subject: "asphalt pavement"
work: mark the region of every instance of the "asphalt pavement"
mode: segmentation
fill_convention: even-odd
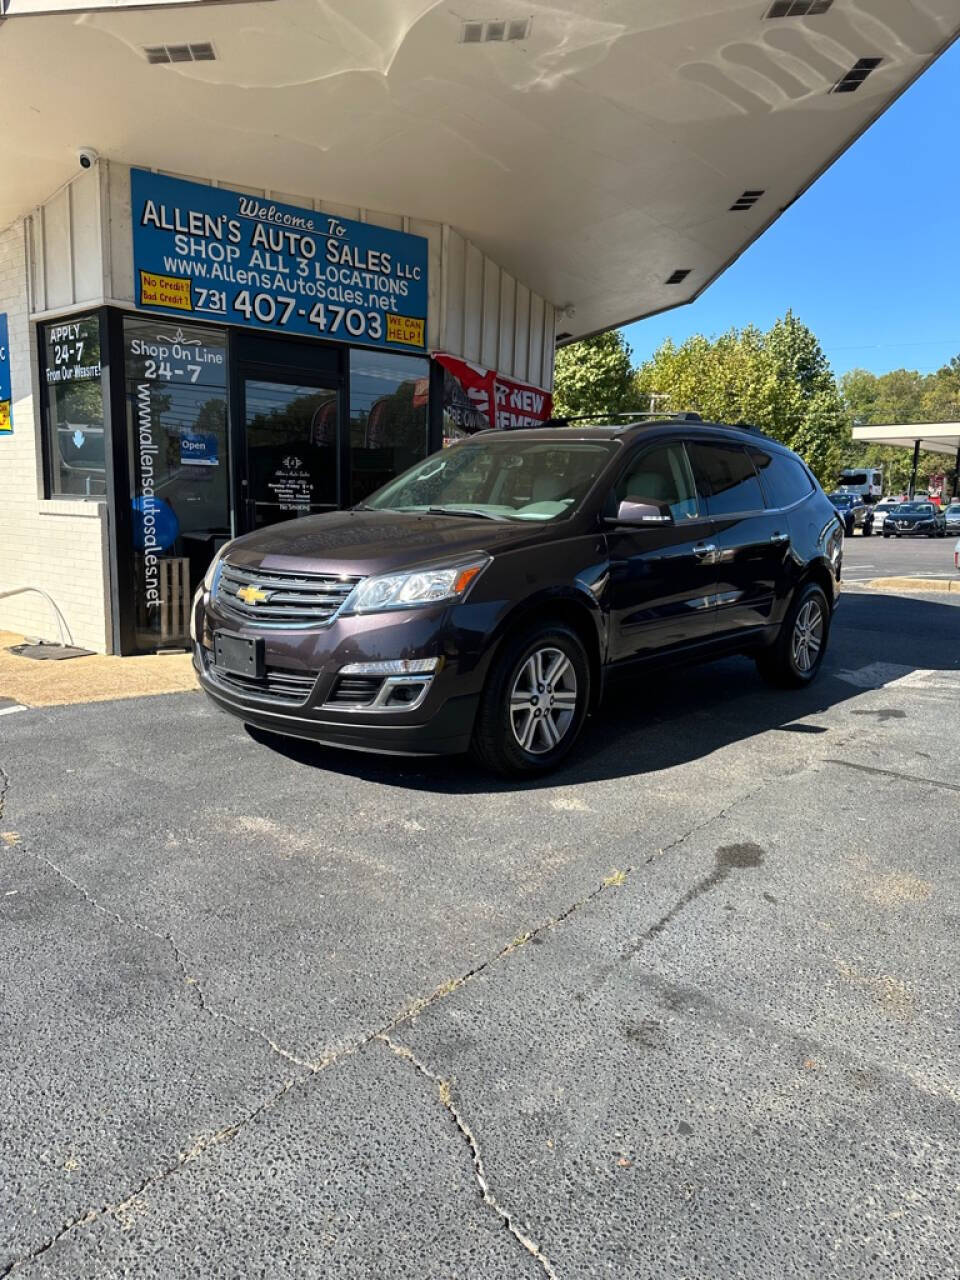
[[[536,785],[495,784],[465,761],[380,760],[258,740],[192,692],[21,712],[0,720],[0,1276],[39,1277],[558,1277],[937,1280],[956,1275],[960,1246],[960,1041],[956,978],[960,938],[960,598],[865,593],[845,592],[820,681],[799,694],[767,690],[746,659],[620,685],[590,725],[582,751],[562,772]]]
[[[854,584],[884,577],[913,577],[954,578],[959,576],[954,563],[954,548],[958,540],[956,533],[943,538],[884,538],[880,535],[864,536],[858,533],[844,540],[843,578],[846,583]]]

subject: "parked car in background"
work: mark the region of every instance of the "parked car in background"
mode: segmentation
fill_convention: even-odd
[[[203,689],[219,707],[260,729],[360,750],[417,755],[473,751],[485,766],[500,774],[532,775],[556,766],[572,747],[606,683],[616,672],[738,653],[750,653],[764,678],[777,685],[804,687],[818,674],[826,650],[841,572],[843,537],[835,511],[803,460],[760,432],[682,419],[621,426],[480,432],[424,460],[351,510],[293,520],[244,535],[222,548],[197,593],[192,612],[193,660]]]
[[[882,533],[884,520],[886,516],[900,504],[901,498],[886,497],[877,502],[871,509],[869,520],[869,528],[864,531],[878,535]]]
[[[883,526],[883,537],[919,536],[940,537],[946,536],[946,522],[943,513],[929,500],[903,502],[886,515]]]
[[[947,533],[960,532],[960,499],[952,499],[947,507],[943,511],[946,524]]]
[[[853,536],[856,529],[860,529],[864,533],[868,532],[868,506],[859,495],[834,492],[828,496],[843,523],[846,536]]]

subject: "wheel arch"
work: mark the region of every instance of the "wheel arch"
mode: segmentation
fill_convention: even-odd
[[[563,623],[576,633],[584,645],[590,665],[591,683],[591,710],[598,704],[602,690],[603,670],[603,648],[605,641],[605,620],[596,603],[577,594],[565,593],[532,597],[520,604],[506,616],[500,624],[491,656],[499,652],[506,641],[528,627],[553,622]]]

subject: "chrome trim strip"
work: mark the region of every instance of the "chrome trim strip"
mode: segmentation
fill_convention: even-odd
[[[391,676],[385,678],[375,698],[368,703],[348,703],[333,701],[326,701],[321,705],[327,709],[353,712],[388,713],[403,713],[417,709],[422,705],[428,694],[435,678],[433,674]],[[411,702],[397,705],[385,705],[393,689],[400,686],[422,684],[423,688],[418,696]]]

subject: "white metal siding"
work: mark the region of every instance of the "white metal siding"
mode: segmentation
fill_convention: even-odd
[[[442,321],[439,346],[445,351],[498,370],[507,375],[548,389],[552,388],[555,308],[505,271],[455,229],[447,227],[444,236],[444,259]]]

